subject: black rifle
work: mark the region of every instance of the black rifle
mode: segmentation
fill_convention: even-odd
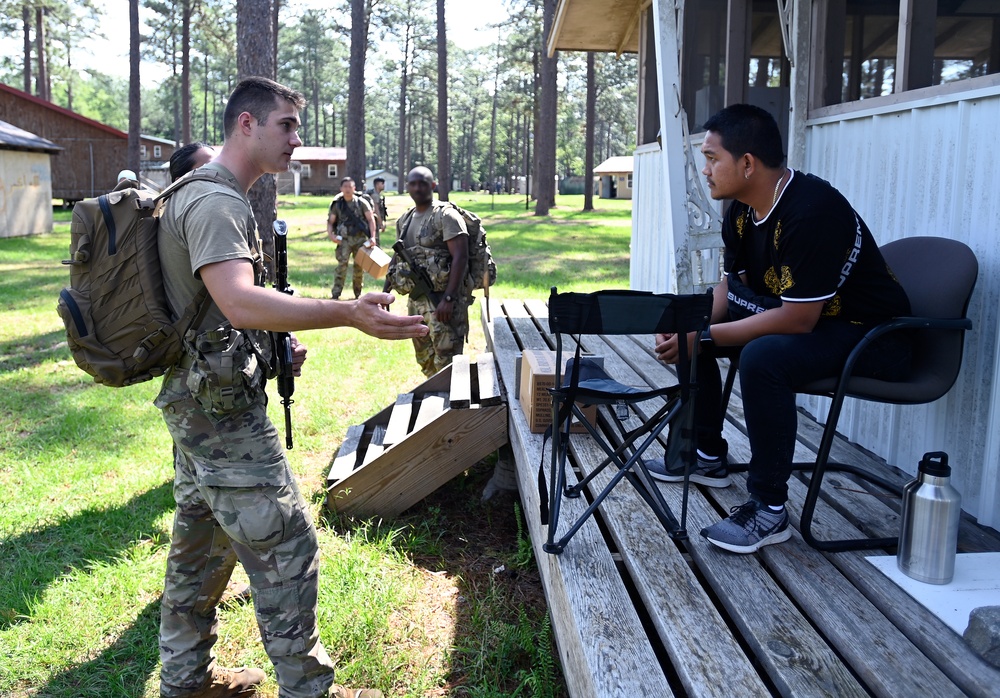
[[[287,332],[274,332],[277,355],[277,381],[278,391],[284,410],[285,421],[286,449],[291,450],[293,445],[290,408],[294,401],[291,398],[294,392],[294,380],[291,335]],[[275,220],[273,224],[275,255],[275,275],[274,288],[280,292],[291,295],[295,292],[288,284],[287,247],[287,224],[282,220]]]
[[[408,265],[410,272],[410,276],[413,283],[413,288],[409,295],[414,298],[420,298],[425,297],[429,298],[436,307],[440,302],[440,294],[433,290],[433,284],[424,268],[416,264],[401,240],[397,240],[393,245],[393,249],[398,256]]]

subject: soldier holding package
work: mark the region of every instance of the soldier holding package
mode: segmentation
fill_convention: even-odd
[[[363,270],[357,261],[357,252],[368,243],[376,245],[376,225],[372,207],[364,197],[358,195],[352,178],[346,177],[341,180],[341,191],[332,201],[329,210],[327,226],[328,237],[337,244],[336,257],[338,263],[331,295],[333,299],[339,299],[344,287],[350,259],[354,258],[352,282],[354,295],[356,299],[361,295],[363,283]]]

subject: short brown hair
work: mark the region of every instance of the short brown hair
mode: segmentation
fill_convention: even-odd
[[[292,104],[299,110],[303,109],[306,103],[304,96],[299,92],[264,77],[254,76],[240,81],[231,94],[227,103],[224,114],[224,132],[227,137],[233,132],[239,114],[249,112],[261,125],[265,124],[270,114],[276,107],[277,99],[282,99]]]

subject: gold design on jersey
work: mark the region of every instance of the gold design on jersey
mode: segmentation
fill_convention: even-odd
[[[779,219],[776,224],[773,237],[773,244],[776,251],[778,248],[782,232],[782,225],[780,219]]]
[[[836,316],[840,315],[842,309],[840,296],[837,294],[824,304],[822,315],[825,316]]]
[[[794,286],[794,281],[789,267],[783,265],[780,274],[772,267],[767,270],[764,275],[764,282],[767,287],[774,295],[779,296],[784,292]]]

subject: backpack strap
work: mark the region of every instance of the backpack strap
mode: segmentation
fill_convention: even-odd
[[[109,197],[105,194],[98,197],[98,202],[108,233],[108,255],[111,256],[117,253],[116,226],[110,204]]]

